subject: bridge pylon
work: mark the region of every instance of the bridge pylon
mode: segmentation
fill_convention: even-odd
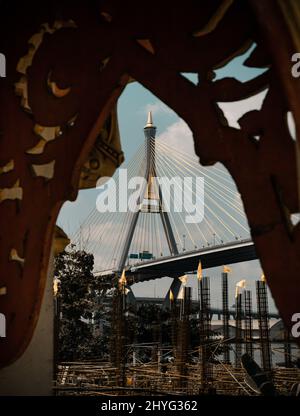
[[[117,272],[119,276],[125,267],[129,255],[129,251],[137,224],[139,216],[141,212],[151,215],[160,215],[164,232],[168,246],[171,255],[175,255],[179,254],[176,242],[169,217],[168,213],[165,207],[161,185],[157,179],[156,168],[156,150],[155,146],[156,132],[156,125],[154,127],[151,110],[148,114],[147,122],[144,128],[144,133],[146,140],[146,168],[143,176],[146,180],[147,185],[141,191],[140,197],[138,201],[139,207],[133,216],[130,224],[121,255]],[[164,306],[168,305],[169,294],[171,289],[175,299],[177,296],[181,286],[181,281],[177,278],[180,276],[174,278],[170,288],[166,296],[166,300]],[[133,295],[131,291],[130,295],[131,299]]]

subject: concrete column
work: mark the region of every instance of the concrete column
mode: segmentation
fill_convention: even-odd
[[[33,337],[28,347],[21,357],[12,364],[0,370],[0,395],[52,395],[53,365],[53,249],[52,252],[46,285],[39,318]]]

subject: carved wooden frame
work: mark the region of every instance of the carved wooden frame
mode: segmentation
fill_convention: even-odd
[[[287,124],[287,111],[293,111],[297,132],[300,120],[299,85],[290,75],[290,57],[295,51],[295,39],[279,1],[247,1],[217,0],[174,2],[153,0],[150,7],[136,0],[130,2],[106,1],[70,2],[64,0],[55,2],[4,2],[0,20],[0,49],[7,59],[7,77],[0,81],[0,288],[6,288],[0,298],[0,310],[7,317],[7,338],[0,339],[0,366],[6,365],[21,355],[30,341],[38,318],[45,284],[54,225],[62,202],[76,199],[81,169],[102,126],[130,78],[134,78],[162,100],[187,122],[193,133],[196,152],[203,166],[222,161],[233,177],[241,194],[258,255],[277,306],[287,326],[291,328],[291,316],[300,310],[300,285],[299,226],[292,224],[290,215],[299,211],[297,171],[297,143],[290,136]],[[213,70],[244,51],[253,42],[258,44],[246,63],[250,66],[269,68],[265,73],[245,83],[229,78],[213,81]],[[261,110],[247,113],[240,121],[241,130],[230,128],[216,102],[241,100],[267,88],[268,92]],[[193,72],[199,75],[199,84],[195,85],[182,76],[181,72]],[[44,143],[40,153],[30,151],[49,133],[51,138]]]

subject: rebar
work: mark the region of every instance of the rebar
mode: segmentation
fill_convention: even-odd
[[[200,368],[201,380],[203,389],[206,389],[208,384],[212,378],[212,374],[210,362],[210,354],[209,345],[211,332],[210,309],[210,282],[209,277],[204,277],[199,281],[199,285],[198,292],[199,290],[200,308],[199,318],[200,346],[200,355],[199,357],[201,369]]]
[[[245,326],[244,339],[246,347],[246,353],[253,358],[253,334],[252,313],[252,295],[250,290],[245,290],[244,293],[244,320]]]
[[[237,368],[241,366],[242,346],[243,339],[242,334],[242,294],[238,293],[236,297],[236,329],[235,344],[236,348],[235,361],[235,365]]]
[[[260,337],[261,359],[261,364],[264,370],[269,376],[271,378],[272,363],[271,354],[270,342],[269,335],[269,325],[268,304],[266,284],[265,281],[256,281],[257,304],[258,310],[258,317]]]
[[[222,313],[223,321],[223,340],[224,338],[223,347],[223,357],[224,363],[229,364],[230,362],[230,355],[229,346],[227,342],[229,338],[229,318],[228,297],[228,274],[223,272],[222,275],[222,303],[223,315]]]

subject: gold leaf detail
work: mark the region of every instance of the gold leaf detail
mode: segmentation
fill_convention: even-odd
[[[10,160],[7,164],[2,167],[0,167],[0,174],[5,173],[6,173],[13,170],[14,168],[14,161],[12,160]]]
[[[153,46],[150,40],[148,39],[137,39],[137,43],[139,44],[145,49],[152,54],[155,54],[155,51]]]
[[[35,175],[39,177],[43,177],[47,179],[52,179],[54,175],[54,172],[55,160],[52,161],[46,164],[36,165],[33,164],[32,167]]]

